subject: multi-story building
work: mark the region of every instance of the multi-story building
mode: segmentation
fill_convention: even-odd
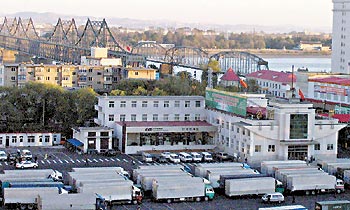
[[[213,137],[217,130],[216,126],[213,126],[205,121],[206,114],[204,97],[198,96],[104,96],[98,97],[98,105],[94,106],[98,112],[98,116],[95,120],[96,124],[113,128],[115,137],[117,138],[119,149],[127,154],[131,154],[147,150],[170,150],[193,149],[210,149],[214,148]]]
[[[247,159],[248,163],[255,165],[259,163],[263,160],[277,160],[300,159],[315,157],[317,159],[336,158],[337,154],[337,145],[338,131],[347,125],[345,124],[339,124],[337,119],[329,118],[324,118],[316,114],[312,104],[301,102],[295,99],[291,100],[280,99],[276,100],[271,100],[267,104],[267,100],[260,95],[235,94],[221,91],[211,90],[207,90],[206,102],[207,108],[207,121],[210,123],[219,127],[215,143],[227,152],[243,159]]]
[[[73,139],[69,139],[68,142],[72,144],[78,150],[83,153],[95,152],[100,153],[112,148],[112,137],[113,129],[105,127],[81,127],[77,128],[73,128]]]
[[[153,80],[157,79],[157,71],[156,69],[148,68],[138,67],[134,67],[132,68],[127,68],[125,69],[126,73],[127,74],[125,78],[132,79],[140,79],[149,80]]]
[[[350,27],[350,1],[346,0],[333,0],[333,19],[332,42],[332,58],[331,71],[335,73],[341,73],[350,74],[350,37],[349,33]]]
[[[0,133],[0,147],[9,147],[36,146],[50,146],[57,145],[60,143],[61,139],[61,134],[57,133],[42,133],[36,132],[38,133]]]
[[[264,94],[268,94],[276,97],[287,98],[291,98],[292,94],[292,85],[295,89],[296,83],[295,85],[296,80],[295,76],[293,77],[291,72],[281,72],[269,70],[260,70],[246,75],[247,80],[248,79],[252,79],[256,80],[256,81],[260,88],[259,87],[259,92]]]

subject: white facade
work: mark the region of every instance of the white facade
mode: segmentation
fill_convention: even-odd
[[[50,146],[57,145],[60,143],[61,139],[61,134],[55,133],[0,133],[0,147],[14,147],[41,146]]]
[[[350,72],[350,13],[350,0],[333,0],[333,20],[332,43],[332,58],[331,71],[334,73],[342,73],[349,74]]]
[[[263,120],[251,119],[234,116],[228,113],[212,110],[208,110],[208,122],[219,127],[218,135],[216,138],[216,144],[230,154],[235,154],[243,159],[247,158],[247,161],[251,164],[257,164],[264,160],[280,160],[309,158],[313,157],[322,159],[327,158],[336,158],[337,152],[337,145],[338,131],[347,125],[339,124],[336,119],[316,119],[314,109],[312,109],[312,104],[290,102],[278,102],[270,101],[267,110],[267,120]],[[305,120],[298,122],[290,122],[295,119],[299,117]],[[298,126],[303,127],[303,132],[297,132]],[[303,123],[306,119],[308,123]],[[296,130],[293,133],[292,129]],[[305,134],[300,136],[301,133]]]
[[[89,151],[97,151],[98,153],[103,152],[109,149],[112,149],[112,135],[113,129],[105,127],[80,127],[76,129],[73,129],[73,137],[83,143],[82,149],[83,153],[87,153]]]
[[[1,64],[0,67],[0,86],[4,86],[5,84],[5,76],[4,65]]]
[[[108,58],[108,49],[106,48],[98,48],[92,47],[91,50],[91,56],[81,56],[81,65],[94,66],[122,66],[122,62],[121,58]]]

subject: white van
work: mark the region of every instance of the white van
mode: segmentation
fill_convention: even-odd
[[[262,200],[265,204],[266,201],[266,203],[275,202],[281,203],[284,202],[284,198],[283,194],[278,192],[273,192],[275,193],[269,193],[265,194],[262,198]]]
[[[185,152],[180,152],[179,155],[180,160],[183,162],[191,162],[192,160],[192,156],[189,154]]]
[[[142,157],[143,161],[148,162],[153,162],[153,158],[151,154],[143,152],[142,155]]]
[[[201,162],[202,160],[202,155],[196,152],[191,152],[191,155],[194,162]]]
[[[213,158],[211,154],[207,152],[202,152],[202,155],[203,161],[210,162],[214,161],[213,160]]]
[[[21,157],[26,160],[30,160],[34,157],[32,157],[32,153],[28,150],[27,149],[23,149],[21,152]]]
[[[178,155],[174,153],[171,153],[169,159],[171,162],[176,163],[180,163],[180,159]]]

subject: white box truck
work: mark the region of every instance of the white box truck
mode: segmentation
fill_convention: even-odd
[[[256,178],[251,178],[233,179],[229,179],[225,180],[225,195],[229,196],[230,197],[234,196],[255,195],[262,195],[266,193],[276,192],[275,191],[275,179],[271,177],[260,177]]]

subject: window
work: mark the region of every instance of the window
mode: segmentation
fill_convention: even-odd
[[[142,121],[147,121],[147,114],[142,114]]]
[[[320,150],[320,144],[315,144],[314,146],[314,150]]]
[[[126,101],[121,101],[120,103],[120,107],[126,107]]]
[[[147,107],[148,103],[147,101],[142,101],[142,107]]]
[[[50,142],[50,136],[45,136],[45,141],[46,143]]]
[[[195,101],[195,107],[201,107],[201,101]]]
[[[190,121],[190,114],[185,114],[184,120],[186,121]]]
[[[185,107],[190,107],[190,101],[185,101]]]
[[[169,114],[164,114],[163,117],[163,121],[168,121],[169,119]]]
[[[158,114],[153,114],[153,121],[158,121]]]
[[[226,129],[229,129],[229,122],[226,122]]]
[[[132,114],[131,117],[131,121],[136,121],[136,114]]]
[[[23,136],[19,136],[20,143],[21,142],[23,142]]]
[[[135,72],[135,75],[138,75],[139,72]]]
[[[237,126],[237,131],[235,132],[239,133],[239,128]]]
[[[120,115],[120,121],[125,121],[125,115]]]
[[[135,108],[136,106],[137,108],[137,101],[132,101],[131,103],[131,107]]]
[[[114,108],[114,101],[109,101],[109,108]]]
[[[327,150],[333,150],[333,144],[327,144]]]
[[[17,143],[17,136],[12,136],[12,143]]]
[[[199,121],[200,119],[200,114],[195,114],[195,121]]]
[[[39,136],[39,142],[42,142],[42,136]]]
[[[175,101],[175,105],[174,106],[176,107],[180,107],[180,101]]]
[[[27,140],[29,144],[30,143],[34,143],[35,141],[35,136],[28,136]]]
[[[234,131],[234,125],[235,124],[231,123],[231,131]]]
[[[257,152],[261,152],[261,145],[255,145],[255,150],[256,154]]]
[[[158,107],[159,105],[159,101],[154,101],[153,106],[154,107]]]
[[[308,115],[306,114],[291,114],[290,117],[290,139],[306,139],[308,136]]]
[[[180,114],[175,114],[174,117],[174,121],[179,121],[180,119]]]
[[[15,76],[11,76],[11,80],[14,81],[16,80],[16,77]]]
[[[109,115],[109,118],[108,118],[110,122],[113,121],[114,121],[114,115]]]
[[[268,152],[275,152],[275,145],[268,145]]]
[[[96,132],[88,132],[88,135],[89,137],[96,136]]]
[[[169,107],[169,101],[164,101],[164,107],[167,107],[165,108]]]

